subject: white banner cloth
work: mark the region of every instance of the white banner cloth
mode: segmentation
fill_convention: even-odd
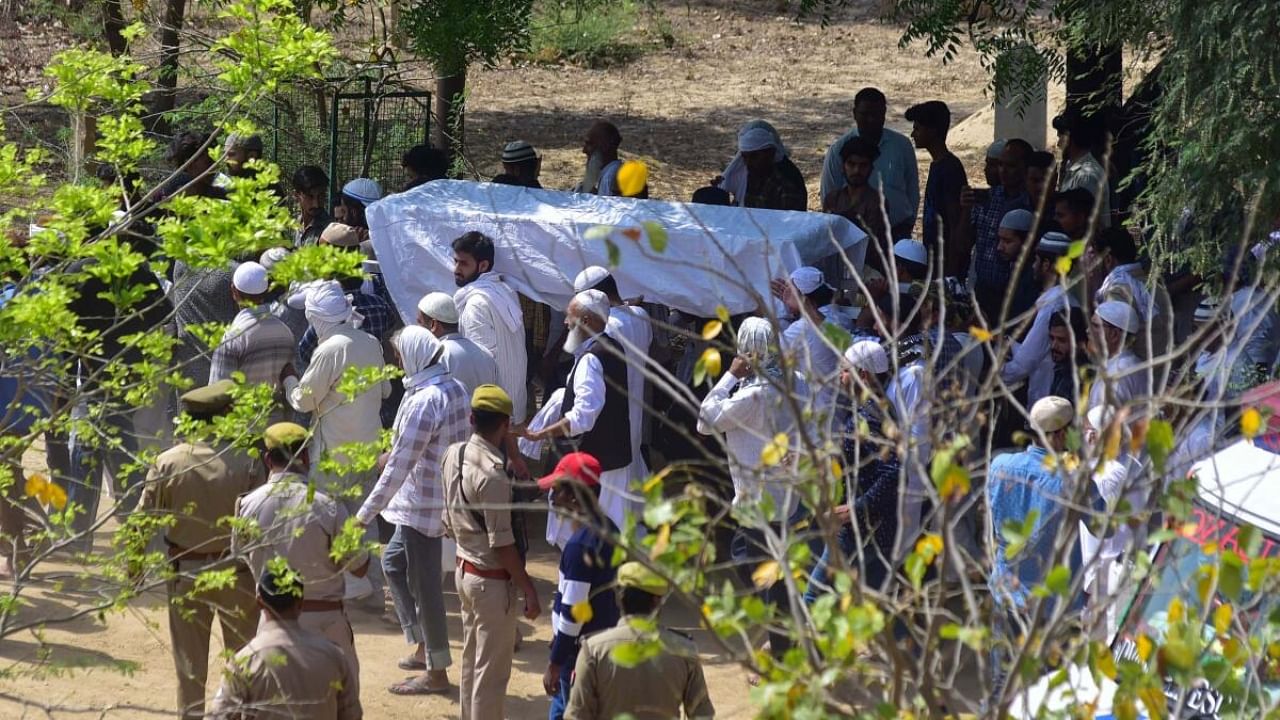
[[[716,305],[724,305],[731,314],[756,310],[758,297],[769,298],[769,280],[834,254],[838,245],[860,271],[863,264],[866,234],[845,218],[827,214],[764,210],[597,196],[486,183],[441,180],[387,197],[367,207],[370,236],[390,294],[406,323],[415,322],[417,301],[430,291],[454,292],[452,241],[468,231],[480,231],[495,240],[496,269],[519,294],[563,310],[571,299],[573,277],[590,264],[610,267],[623,297],[644,296],[645,300],[704,317],[713,316]],[[657,252],[652,243],[665,230],[666,250]],[[610,264],[610,243],[615,247],[616,264]]]

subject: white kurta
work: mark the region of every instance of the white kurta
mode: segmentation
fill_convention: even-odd
[[[1141,320],[1145,323],[1160,315],[1159,308],[1153,301],[1144,279],[1138,276],[1145,274],[1140,262],[1116,266],[1104,279],[1095,296],[1095,300],[1100,304],[1108,299],[1123,299],[1131,304]]]
[[[1088,405],[1089,409],[1105,404],[1118,409],[1128,405],[1132,405],[1150,396],[1147,369],[1137,369],[1142,363],[1132,351],[1125,349],[1114,357],[1110,358],[1090,389]]]
[[[907,477],[906,492],[899,494],[899,532],[894,548],[894,562],[900,562],[914,546],[915,541],[922,529],[921,515],[927,492],[925,485],[931,457],[931,443],[929,433],[929,402],[922,390],[925,368],[921,360],[902,367],[886,389],[887,396],[893,407],[899,428],[908,433],[908,456],[903,458],[902,467]]]
[[[1232,330],[1226,341],[1227,355],[1233,362],[1238,358],[1247,358],[1248,362],[1270,368],[1276,359],[1276,313],[1272,310],[1267,291],[1244,286],[1231,295]]]
[[[509,320],[512,316],[521,318],[518,298],[513,290],[501,282],[501,276],[494,273],[484,273],[479,279],[455,292],[459,315],[459,329],[462,335],[489,353],[497,365],[500,386],[507,392],[513,403],[512,424],[520,424],[525,420],[527,412],[527,357],[523,324]]]
[[[819,325],[803,316],[787,326],[781,335],[780,345],[783,351],[790,356],[795,368],[802,372],[808,385],[814,414],[829,414],[833,411],[840,357],[833,347],[827,342]],[[837,325],[842,325],[842,320],[831,306],[820,308],[821,322],[832,322]]]
[[[350,442],[371,442],[377,440],[381,431],[380,410],[382,399],[390,395],[390,383],[384,379],[351,399],[336,388],[348,367],[379,368],[385,363],[379,342],[370,335],[349,325],[338,326],[318,344],[309,367],[300,380],[291,376],[285,380],[284,387],[286,398],[295,411],[314,414],[315,436],[311,446],[312,464],[318,462],[322,454]]]

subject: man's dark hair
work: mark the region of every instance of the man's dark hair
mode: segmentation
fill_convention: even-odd
[[[661,603],[661,597],[637,588],[623,587],[620,594],[620,609],[623,615],[638,615],[642,616],[651,615],[658,609]]]
[[[288,613],[303,600],[303,589],[300,581],[295,578],[285,582],[281,582],[280,578],[270,570],[265,570],[258,584],[258,595],[265,606],[278,616]]]
[[[1025,140],[1018,138],[1013,138],[1006,141],[1005,149],[1016,149],[1024,164],[1028,163],[1030,158],[1035,152],[1034,148]]]
[[[1132,234],[1128,230],[1118,227],[1109,227],[1094,235],[1092,242],[1093,248],[1100,254],[1105,252],[1122,264],[1128,264],[1138,261],[1138,250]]]
[[[297,448],[274,448],[266,450],[266,456],[274,465],[282,467],[287,466],[293,462],[297,458],[299,453]]]
[[[598,120],[594,123],[603,129],[607,139],[612,145],[620,146],[622,142],[622,137],[620,132],[616,125],[611,122],[604,120]]]
[[[620,299],[620,295],[614,277],[610,274],[600,281],[590,289],[598,290],[611,299]]]
[[[928,269],[927,265],[899,257],[895,257],[894,261],[896,265],[906,271],[916,280],[924,280],[928,273]]]
[[[706,186],[696,189],[691,198],[691,203],[724,206],[729,206],[732,204],[730,194],[725,190],[721,188],[713,186]]]
[[[208,135],[191,131],[184,131],[177,134],[171,142],[168,154],[169,161],[176,167],[185,166],[197,153],[201,151],[208,139]]]
[[[864,87],[855,95],[854,104],[856,106],[865,102],[878,103],[887,105],[887,99],[883,92],[874,87]]]
[[[1086,215],[1091,215],[1094,205],[1094,196],[1090,191],[1084,188],[1073,188],[1056,193],[1053,198],[1054,204],[1065,203],[1070,212]]]
[[[1053,166],[1055,159],[1053,153],[1046,151],[1033,151],[1027,161],[1027,166],[1031,168],[1035,168],[1047,170]]]
[[[293,174],[292,179],[293,189],[297,192],[308,192],[319,189],[327,189],[329,185],[329,179],[326,173],[319,167],[315,165],[301,165]]]
[[[443,151],[421,143],[411,148],[402,155],[402,165],[418,176],[428,181],[446,178],[449,169],[447,157]]]
[[[1082,309],[1077,306],[1070,306],[1068,312],[1054,312],[1050,318],[1050,327],[1066,327],[1070,328],[1078,346],[1082,347],[1087,340],[1088,332],[1088,322]]]
[[[482,435],[487,435],[496,431],[502,424],[510,419],[507,415],[498,412],[472,409],[472,415],[473,423],[475,432]]]
[[[814,303],[816,307],[823,307],[831,303],[835,295],[835,290],[830,286],[823,284],[807,295],[806,298]]]
[[[1104,133],[1101,120],[1096,118],[1079,118],[1069,123],[1067,130],[1069,142],[1074,145],[1091,151],[1100,144]]]
[[[880,154],[878,147],[868,140],[860,136],[855,136],[844,143],[840,149],[840,157],[842,162],[847,160],[853,156],[863,157],[868,159],[874,163],[878,158]]]
[[[502,173],[493,177],[491,181],[492,183],[497,184],[515,186],[521,185],[520,179],[508,173]]]
[[[452,244],[452,249],[458,253],[464,253],[470,256],[478,263],[487,261],[492,270],[495,256],[495,252],[493,240],[479,231],[470,231],[455,239]]]

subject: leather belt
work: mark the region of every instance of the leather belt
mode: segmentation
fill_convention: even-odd
[[[300,605],[302,612],[323,612],[343,609],[343,601],[339,600],[313,600],[303,599]]]
[[[489,569],[481,568],[468,561],[461,558],[457,558],[457,566],[465,573],[488,579],[507,580],[511,579],[509,572],[504,569]]]
[[[198,552],[187,549],[166,540],[169,559],[188,561],[208,561],[213,562],[227,559],[229,555],[229,551],[209,552]]]

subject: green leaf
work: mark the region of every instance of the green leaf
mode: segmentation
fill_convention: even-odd
[[[847,331],[831,322],[824,322],[821,328],[824,337],[830,344],[834,346],[839,353],[843,353],[852,343],[852,335]]]
[[[1174,435],[1172,426],[1169,422],[1162,420],[1152,420],[1149,424],[1146,443],[1148,452],[1152,460],[1157,474],[1164,474],[1166,460],[1174,447]]]
[[[639,640],[616,645],[610,652],[611,659],[620,666],[628,668],[635,667],[660,654],[661,646],[655,641],[648,641]]]
[[[665,228],[659,223],[655,221],[645,221],[641,223],[647,234],[651,248],[658,253],[663,253],[668,245],[669,237]]]
[[[609,267],[617,267],[620,261],[620,249],[612,240],[606,237],[605,240],[608,258]]]
[[[1069,569],[1062,565],[1056,565],[1047,576],[1045,581],[1045,585],[1051,592],[1062,597],[1066,597],[1069,591],[1070,582],[1071,578]]]

